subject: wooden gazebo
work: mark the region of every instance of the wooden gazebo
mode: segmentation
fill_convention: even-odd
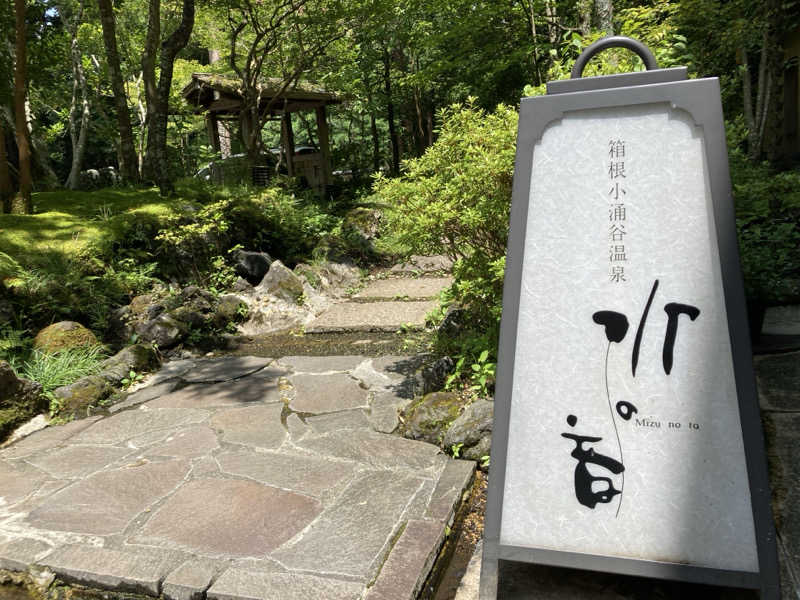
[[[312,187],[322,189],[331,182],[331,169],[329,135],[326,111],[326,106],[341,103],[341,99],[334,94],[310,83],[300,82],[292,89],[281,92],[283,82],[278,79],[263,80],[260,96],[260,108],[263,112],[269,106],[270,113],[269,118],[280,119],[282,126],[281,146],[288,174],[304,176]],[[241,82],[235,77],[203,73],[194,73],[190,82],[184,88],[182,93],[187,102],[199,112],[205,112],[211,146],[226,158],[225,154],[230,152],[229,144],[221,143],[220,131],[229,131],[228,122],[236,122],[242,135],[247,135],[250,124],[242,110]],[[298,112],[315,110],[318,135],[318,152],[296,154],[291,113]]]

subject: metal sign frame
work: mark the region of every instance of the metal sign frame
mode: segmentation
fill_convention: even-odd
[[[487,600],[497,597],[500,562],[511,561],[718,585],[759,589],[763,599],[779,598],[779,572],[767,466],[753,366],[738,248],[718,78],[686,80],[686,68],[677,68],[550,82],[547,96],[521,100],[504,289],[504,300],[499,347],[490,474],[485,522],[480,599]],[[682,564],[502,545],[500,535],[505,479],[523,264],[534,148],[547,126],[572,112],[598,108],[634,106],[659,103],[685,111],[703,132],[714,223],[718,241],[723,290],[756,538],[759,572],[725,570]],[[619,39],[626,40],[625,46],[639,53],[644,46],[626,38],[606,38],[601,48],[589,48],[590,56],[605,47],[621,45]],[[577,72],[579,77],[588,57]]]

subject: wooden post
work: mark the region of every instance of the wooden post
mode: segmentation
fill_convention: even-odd
[[[209,112],[207,116],[207,127],[210,144],[214,151],[220,151],[220,140],[218,127],[218,123],[215,113]]]
[[[283,150],[286,161],[288,174],[291,178],[295,175],[294,168],[294,150],[295,144],[291,117],[291,113],[287,112],[284,112],[281,120],[282,128],[282,142]]]
[[[319,144],[322,155],[322,177],[323,187],[331,183],[331,157],[329,143],[329,133],[326,115],[326,109],[324,104],[316,108],[316,115],[318,131]]]

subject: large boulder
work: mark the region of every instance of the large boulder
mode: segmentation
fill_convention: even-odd
[[[290,302],[296,301],[304,292],[302,280],[279,260],[272,263],[268,272],[255,289],[256,293],[269,294]]]
[[[434,392],[424,396],[405,410],[401,419],[404,423],[403,432],[404,437],[416,440],[421,440],[438,445],[442,443],[446,431],[461,411],[462,401],[460,396],[453,392]]]
[[[17,377],[16,373],[6,361],[0,361],[0,441],[6,438],[13,430],[17,426],[39,413],[47,410],[48,406],[47,400],[42,394],[42,386],[38,383]]]
[[[253,285],[257,285],[262,280],[269,270],[274,260],[266,252],[258,252],[239,250],[233,256],[235,270],[238,275]]]
[[[98,340],[92,332],[77,322],[71,321],[61,321],[53,324],[41,330],[34,339],[33,345],[35,349],[49,353],[54,353],[66,349],[87,346],[92,346],[98,344]]]
[[[447,449],[458,448],[460,457],[475,460],[480,460],[489,454],[491,446],[491,437],[493,421],[493,402],[482,399],[478,399],[467,406],[464,410],[451,424],[443,437],[443,446]]]

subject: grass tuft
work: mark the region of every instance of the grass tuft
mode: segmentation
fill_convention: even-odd
[[[48,394],[57,388],[74,382],[82,377],[99,372],[101,362],[106,358],[105,349],[99,345],[66,349],[53,354],[34,350],[29,359],[24,362],[19,372],[20,376],[40,383],[43,387],[43,393]]]

